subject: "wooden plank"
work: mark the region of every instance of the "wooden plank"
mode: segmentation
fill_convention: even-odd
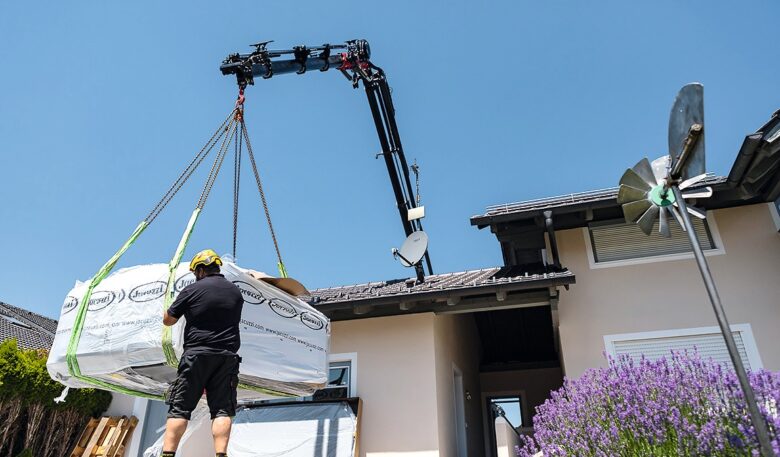
[[[138,419],[134,416],[131,416],[125,423],[125,425],[119,434],[116,441],[118,445],[116,449],[106,455],[106,457],[120,457],[124,456],[126,446],[132,434],[138,423]]]
[[[93,433],[95,428],[99,424],[99,419],[95,418],[90,418],[78,440],[75,445],[69,457],[80,457],[85,449],[87,444]]]
[[[99,423],[93,432],[91,437],[85,447],[84,451],[81,455],[81,457],[93,457],[93,450],[97,444],[104,430],[108,424],[110,418],[106,417],[102,417]]]
[[[362,408],[363,402],[361,398],[358,398],[358,404],[356,418],[356,429],[354,438],[355,438],[354,446],[353,451],[353,456],[357,457],[359,454],[360,432],[361,428]]]
[[[126,416],[122,416],[114,431],[113,438],[107,445],[105,451],[102,455],[106,456],[110,456],[116,453],[117,448],[121,445],[121,441],[124,430],[128,427],[128,420]]]
[[[98,449],[97,448],[96,456],[104,456],[109,455],[111,448],[115,448],[120,434],[122,430],[124,422],[126,421],[126,417],[122,416],[115,425],[110,428]]]

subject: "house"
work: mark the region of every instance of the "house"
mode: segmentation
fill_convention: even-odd
[[[700,353],[727,362],[725,347],[684,234],[673,223],[671,239],[645,235],[635,226],[624,223],[615,188],[490,207],[470,220],[479,229],[490,229],[501,246],[504,266],[427,276],[421,284],[414,278],[312,290],[312,304],[331,318],[330,386],[320,397],[361,397],[360,457],[504,457],[518,432],[531,432],[534,409],[562,384],[564,376],[577,377],[589,368],[607,365],[603,354],[657,357],[675,349],[697,348]],[[780,116],[777,112],[757,133],[747,137],[727,177],[711,176],[698,185],[713,187],[713,197],[695,203],[707,211],[707,218],[694,223],[720,292],[743,360],[750,369],[780,370],[780,263]],[[161,402],[115,395],[112,414],[133,414],[141,419],[128,455],[139,455],[159,434],[167,410]],[[35,328],[33,321],[15,314],[10,317]],[[620,176],[622,164],[615,164],[615,176]]]
[[[352,395],[364,399],[360,455],[370,457],[495,456],[497,442],[505,442],[504,430],[494,424],[498,404],[514,427],[529,430],[534,410],[567,376],[577,377],[589,368],[607,365],[604,354],[655,357],[677,350],[696,348],[701,355],[728,363],[728,356],[685,234],[674,224],[671,238],[644,235],[636,226],[626,224],[616,199],[617,188],[492,207],[471,219],[472,226],[490,229],[502,247],[503,267],[430,276],[421,285],[411,279],[314,290],[315,305],[332,319],[332,369],[349,371],[344,382]],[[727,178],[710,176],[698,185],[713,187],[714,196],[694,203],[708,211],[706,220],[696,220],[695,226],[713,273],[744,362],[751,369],[780,370],[780,262],[780,151],[780,112],[746,139]],[[623,172],[617,164],[615,176]]]
[[[11,339],[15,339],[19,348],[24,349],[44,349],[48,350],[52,344],[57,325],[57,321],[0,301],[0,341],[5,341]]]

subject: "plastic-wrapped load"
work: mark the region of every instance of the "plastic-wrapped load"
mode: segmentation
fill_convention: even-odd
[[[358,417],[347,402],[317,403],[300,402],[296,404],[283,404],[241,408],[234,417],[228,448],[228,455],[238,457],[353,457],[357,455],[357,443]],[[213,457],[213,441],[211,437],[211,420],[207,405],[201,402],[194,411],[176,452],[189,457]],[[142,453],[144,457],[158,457],[162,451],[163,439],[162,432],[157,441]]]
[[[87,283],[78,283],[65,299],[47,366],[52,378],[70,387],[99,387],[133,395],[162,396],[171,381],[176,377],[175,363],[183,354],[184,317],[171,328],[169,347],[163,344],[163,300],[169,276],[168,264],[151,264],[122,269],[105,278],[93,292],[88,304],[81,335],[74,352],[84,382],[73,376],[68,367],[67,354],[78,305],[87,288]],[[221,273],[240,288],[245,301],[240,325],[241,345],[239,353],[241,357],[239,399],[257,399],[310,395],[327,383],[327,358],[330,328],[328,319],[308,304],[260,279],[260,274],[225,261]],[[174,294],[196,280],[184,263],[176,269]]]

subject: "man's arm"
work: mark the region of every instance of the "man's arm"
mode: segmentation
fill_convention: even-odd
[[[163,312],[163,324],[166,326],[170,326],[174,325],[189,307],[189,298],[192,293],[192,289],[189,286],[184,288],[168,309]]]
[[[175,324],[178,320],[178,318],[171,316],[167,310],[165,312],[164,310],[163,320],[163,324],[166,326],[171,326]]]

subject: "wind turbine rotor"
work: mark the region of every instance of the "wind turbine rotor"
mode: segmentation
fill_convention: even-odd
[[[669,187],[665,186],[670,162],[669,156],[664,156],[651,162],[645,157],[633,167],[626,170],[621,179],[616,202],[621,203],[626,223],[636,223],[645,234],[650,235],[657,220],[659,233],[665,237],[671,237],[669,222],[671,213],[680,225],[685,230],[674,194]],[[706,198],[712,195],[712,188],[706,187],[691,190],[683,193],[683,198]],[[687,205],[688,211],[693,215],[703,219],[705,215],[704,211],[693,206]],[[706,174],[694,177],[683,183],[689,187],[704,178]]]

